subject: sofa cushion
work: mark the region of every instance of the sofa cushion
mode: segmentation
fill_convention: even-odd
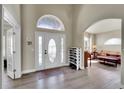
[[[120,55],[116,54],[112,54],[106,53],[106,56],[111,56],[120,57]]]

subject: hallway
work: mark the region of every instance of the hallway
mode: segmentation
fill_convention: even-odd
[[[29,74],[23,75],[21,79],[18,79],[14,81],[4,75],[4,83],[3,88],[11,88],[22,89],[26,88],[31,89],[37,88],[39,89],[43,88],[48,89],[48,88],[53,89],[58,89],[56,88],[64,89],[62,88],[71,89],[104,89],[102,88],[111,89],[119,89],[120,87],[120,70],[119,72],[120,66],[119,66],[116,68],[112,66],[109,66],[98,63],[94,63],[89,69],[76,71],[76,70],[71,69],[68,67],[64,67],[47,70],[39,72],[37,72]]]

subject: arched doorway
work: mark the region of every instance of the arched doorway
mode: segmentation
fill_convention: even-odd
[[[84,45],[83,43],[84,47],[84,55],[86,55],[86,54],[90,57],[89,64],[88,63],[87,58],[85,59],[84,57],[84,65],[86,69],[90,63],[90,65],[94,63],[91,62],[98,62],[98,60],[90,61],[93,59],[99,59],[98,56],[102,56],[110,58],[108,56],[108,55],[113,56],[115,56],[116,59],[116,56],[119,56],[119,60],[117,61],[121,61],[121,19],[102,19],[104,20],[99,20],[101,21],[96,22],[85,30],[84,35]],[[112,62],[106,62],[108,63],[117,65],[122,63],[120,62],[113,62],[113,60],[108,60]]]
[[[36,69],[39,70],[47,69],[57,67],[63,66],[65,63],[65,33],[64,35],[65,31],[65,30],[63,22],[57,17],[53,15],[45,15],[41,17],[40,17],[37,22],[37,25],[38,31],[36,31],[35,38],[35,55],[36,65]]]

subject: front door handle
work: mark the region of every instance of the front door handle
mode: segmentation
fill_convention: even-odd
[[[15,52],[17,51],[13,51],[13,54],[17,53]]]
[[[45,54],[47,54],[47,50],[45,50]]]

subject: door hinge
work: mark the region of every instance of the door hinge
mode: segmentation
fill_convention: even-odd
[[[44,54],[47,54],[47,50],[46,49]]]
[[[14,80],[16,78],[15,75],[16,69],[13,70],[14,74]]]

